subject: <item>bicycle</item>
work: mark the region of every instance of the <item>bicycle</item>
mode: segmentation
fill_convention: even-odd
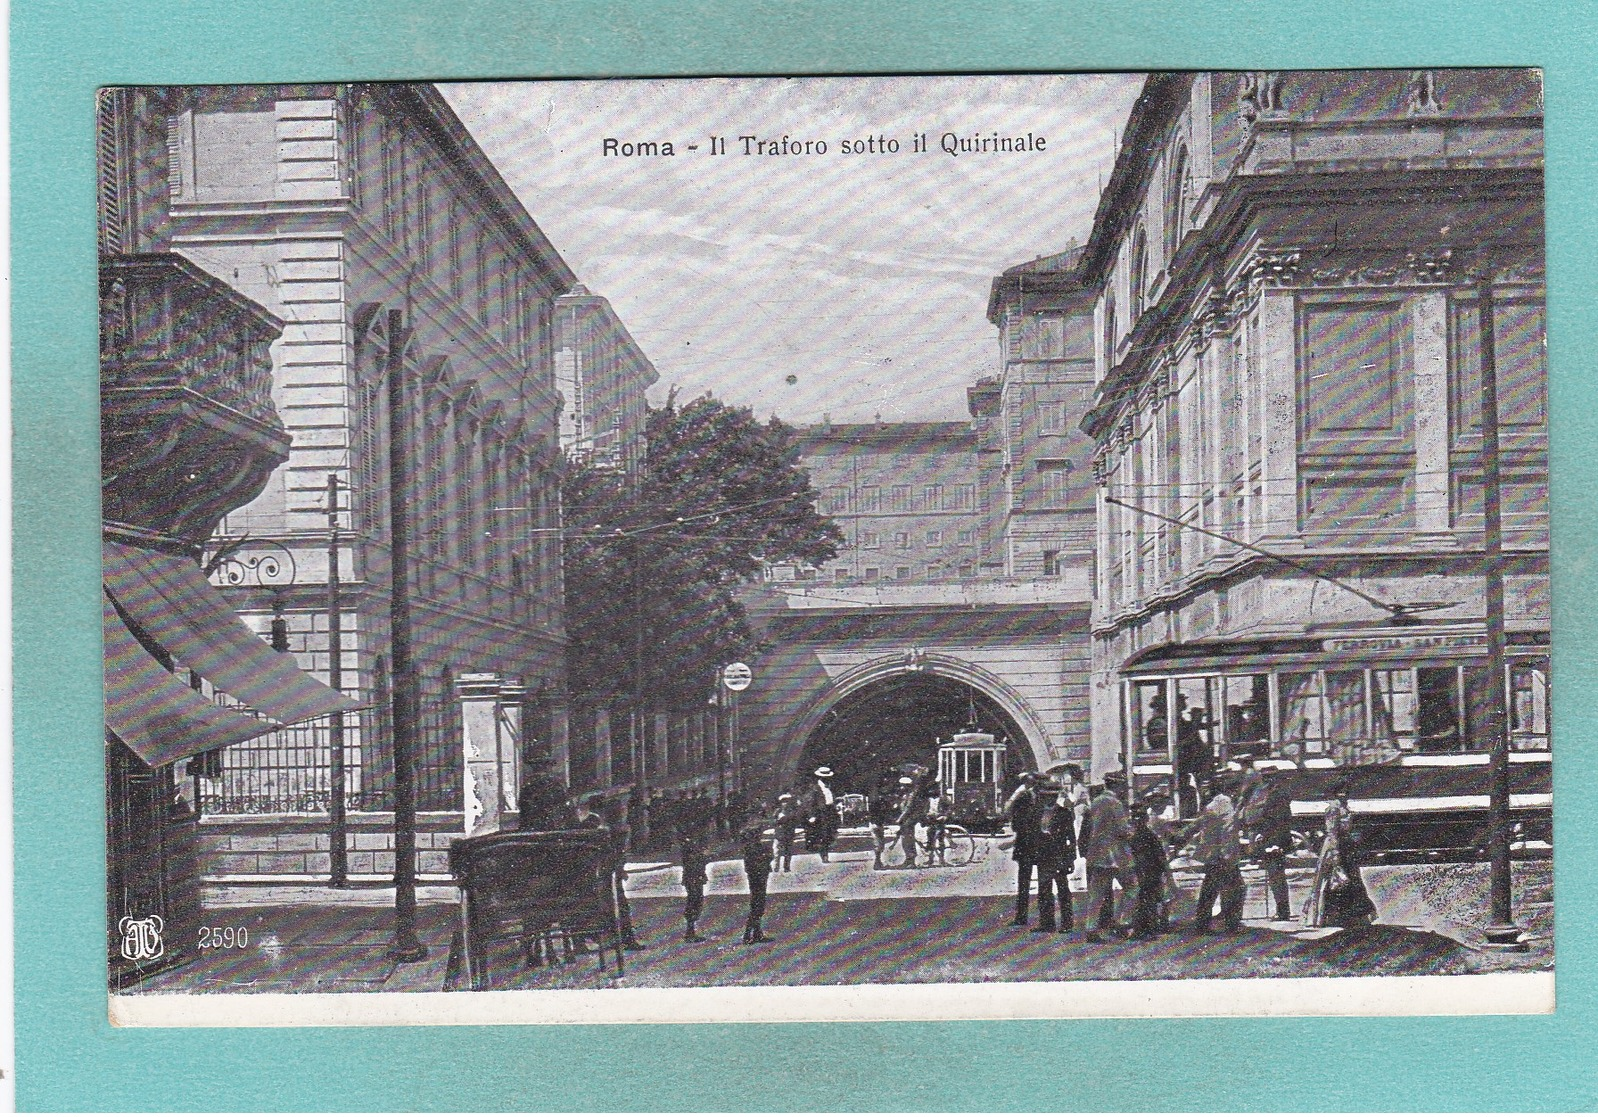
[[[965,827],[951,823],[945,823],[936,833],[935,844],[932,854],[935,861],[951,867],[961,867],[971,864],[976,858],[977,844],[974,838]]]

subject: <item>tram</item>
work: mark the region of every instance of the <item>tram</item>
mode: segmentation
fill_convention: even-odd
[[[1478,860],[1484,857],[1488,824],[1487,675],[1480,625],[1329,635],[1319,640],[1220,648],[1189,646],[1180,657],[1160,648],[1132,659],[1122,671],[1122,760],[1138,796],[1160,790],[1175,798],[1181,817],[1192,817],[1213,772],[1249,765],[1290,786],[1296,824],[1308,835],[1317,828],[1328,801],[1342,792],[1362,834],[1368,863]],[[1503,683],[1509,748],[1511,856],[1536,859],[1552,852],[1552,792],[1547,645],[1524,637],[1510,644]]]
[[[974,832],[998,832],[1004,801],[1005,755],[1008,747],[989,733],[967,732],[955,735],[949,742],[940,744],[938,752],[938,782],[947,813],[952,821]]]

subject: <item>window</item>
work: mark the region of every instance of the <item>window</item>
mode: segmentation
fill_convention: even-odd
[[[929,563],[927,567],[927,576],[929,580],[935,580],[941,577],[943,572],[941,564],[937,563]]]
[[[925,535],[926,545],[935,547],[943,545],[943,534],[941,530],[932,529],[927,531]]]
[[[1186,210],[1190,188],[1187,150],[1184,144],[1177,152],[1167,184],[1164,215],[1165,253],[1167,261],[1176,254],[1186,222]]]
[[[833,574],[836,581],[844,581],[849,575],[849,568],[841,566],[834,568]]]
[[[959,529],[957,538],[958,544],[962,546],[971,546],[975,545],[976,539],[976,534],[975,529],[967,529]]]
[[[452,199],[449,206],[449,221],[447,233],[448,245],[449,289],[454,298],[460,299],[462,292],[461,214],[457,203]]]
[[[1117,341],[1117,331],[1118,327],[1114,292],[1109,290],[1106,294],[1103,319],[1104,331],[1104,365],[1106,371],[1114,366]]]
[[[962,484],[956,486],[954,492],[954,510],[963,511],[974,510],[976,505],[976,488],[974,484]]]
[[[1039,423],[1040,432],[1044,434],[1058,434],[1063,432],[1065,428],[1065,404],[1057,402],[1043,402],[1038,405]]]
[[[935,511],[941,509],[943,497],[943,486],[936,484],[923,486],[923,493],[924,509],[928,511]]]
[[[881,495],[880,485],[863,485],[859,491],[859,508],[860,512],[874,513],[880,511]]]
[[[1129,283],[1129,303],[1130,321],[1134,323],[1144,310],[1145,289],[1148,281],[1147,270],[1147,246],[1145,232],[1140,227],[1134,237],[1130,260]]]
[[[903,550],[909,549],[910,545],[910,536],[908,532],[902,531],[894,533],[894,545],[896,549]]]
[[[1055,577],[1061,574],[1060,554],[1059,550],[1046,550],[1042,553],[1043,563],[1043,576],[1048,577]]]
[[[962,578],[970,578],[974,576],[974,565],[970,563],[962,563],[959,568],[959,576]]]
[[[1062,315],[1037,313],[1023,317],[1020,324],[1021,359],[1029,360],[1059,359],[1064,357],[1065,342],[1064,337],[1064,319]]]
[[[1071,462],[1063,460],[1047,460],[1038,462],[1038,471],[1042,492],[1042,506],[1046,508],[1064,508],[1069,506],[1073,496],[1071,482],[1074,469]]]
[[[845,486],[830,486],[824,493],[822,512],[826,514],[844,513],[848,510],[849,496],[849,489]]]
[[[1511,691],[1509,716],[1512,747],[1516,749],[1546,749],[1548,745],[1549,720],[1547,672],[1545,662],[1532,663],[1517,663],[1510,665]]]
[[[895,578],[899,580],[908,580],[911,575],[911,568],[906,565],[900,565],[895,567]]]
[[[889,501],[889,511],[898,512],[906,512],[911,511],[910,488],[906,485],[896,485],[891,487]]]
[[[868,581],[875,581],[880,579],[880,569],[876,567],[866,567],[864,571],[864,579]]]
[[[878,549],[880,546],[880,540],[879,533],[875,531],[862,531],[860,538],[860,545],[862,549]]]

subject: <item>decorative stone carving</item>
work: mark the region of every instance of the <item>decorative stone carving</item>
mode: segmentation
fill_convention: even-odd
[[[1279,119],[1286,115],[1283,99],[1283,81],[1281,73],[1276,71],[1245,71],[1239,78],[1238,105],[1244,137],[1250,135],[1257,119]]]
[[[1421,70],[1413,72],[1406,86],[1405,97],[1406,101],[1405,110],[1409,117],[1439,115],[1442,110],[1436,96],[1436,82],[1435,73],[1430,70]]]

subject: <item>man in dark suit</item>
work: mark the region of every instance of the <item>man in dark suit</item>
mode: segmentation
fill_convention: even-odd
[[[1037,864],[1040,806],[1036,789],[1036,773],[1026,772],[1021,774],[1019,784],[1006,803],[1004,812],[1010,823],[1014,836],[1012,857],[1017,866],[1017,893],[1014,926],[1025,926],[1027,922],[1033,872]]]
[[[1063,934],[1074,930],[1074,915],[1069,882],[1077,854],[1075,808],[1068,785],[1060,787],[1054,796],[1041,796],[1045,801],[1039,812],[1036,852],[1037,862],[1039,923],[1032,931],[1039,933],[1056,930],[1055,906],[1057,898],[1059,910],[1058,931]]]

